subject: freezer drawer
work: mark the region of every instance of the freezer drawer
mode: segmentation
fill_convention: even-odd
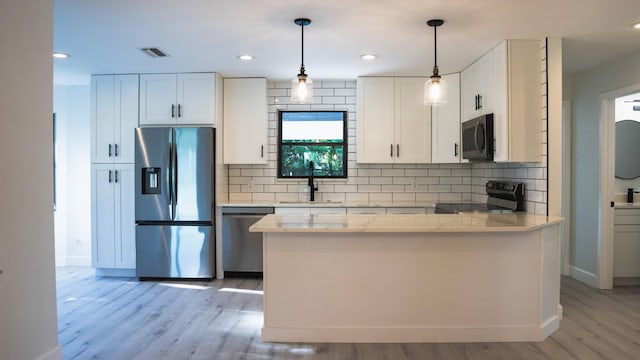
[[[213,278],[215,267],[213,250],[214,226],[140,225],[136,225],[136,275],[140,278],[204,278],[209,279]]]

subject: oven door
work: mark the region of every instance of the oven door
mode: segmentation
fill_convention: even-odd
[[[462,125],[462,156],[464,159],[475,160],[493,160],[493,114],[488,114],[463,122]]]

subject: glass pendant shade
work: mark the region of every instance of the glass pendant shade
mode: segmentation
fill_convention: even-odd
[[[292,80],[291,97],[290,101],[297,104],[304,103],[313,103],[313,82],[308,76],[304,75],[299,75]]]
[[[433,106],[444,105],[447,103],[447,85],[446,81],[439,76],[433,76],[425,81],[424,92],[424,104]]]

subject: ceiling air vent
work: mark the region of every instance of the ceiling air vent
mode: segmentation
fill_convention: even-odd
[[[169,55],[158,48],[152,47],[150,48],[141,48],[140,50],[149,56],[154,58],[161,57],[168,57]]]

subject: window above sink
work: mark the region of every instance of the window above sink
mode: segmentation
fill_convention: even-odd
[[[314,178],[347,178],[347,123],[348,119],[346,111],[287,111],[283,110],[278,112],[278,178],[305,178],[310,176],[309,162],[313,162],[314,166],[313,174]]]

